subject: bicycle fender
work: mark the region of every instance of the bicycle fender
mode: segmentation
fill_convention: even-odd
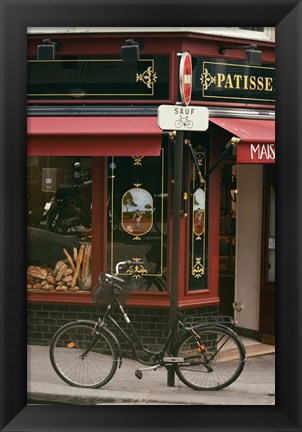
[[[241,339],[235,331],[231,328],[224,324],[220,323],[215,323],[214,325],[210,323],[203,323],[193,326],[193,328],[194,330],[199,329],[204,329],[215,326],[213,327],[221,328],[228,331],[229,332],[236,338],[241,347],[245,357],[246,355],[246,350],[244,344],[243,344]]]
[[[122,365],[123,353],[121,345],[118,339],[113,332],[111,332],[108,328],[104,326],[102,329],[108,336],[108,337],[112,338],[117,347],[118,351],[118,366],[120,369]]]
[[[122,365],[123,353],[120,342],[113,332],[106,327],[104,325],[101,329],[108,337],[112,339],[116,346],[118,351],[118,367],[120,368]],[[90,324],[94,326],[96,325],[96,322],[91,320],[79,320],[76,322],[81,323],[85,323]]]
[[[224,324],[220,323],[199,323],[197,324],[196,324],[191,328],[196,329],[202,329],[215,326],[216,327],[222,328],[227,330],[234,334],[236,334],[236,332],[230,327]]]

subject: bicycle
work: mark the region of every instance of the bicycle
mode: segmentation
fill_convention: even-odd
[[[118,368],[122,366],[123,351],[119,340],[113,331],[108,328],[109,323],[118,329],[128,342],[136,359],[147,367],[135,370],[136,377],[141,379],[145,370],[155,370],[160,367],[173,368],[181,381],[188,386],[197,390],[217,390],[227,387],[237,379],[243,370],[246,358],[245,349],[239,337],[230,326],[235,324],[233,319],[229,317],[207,317],[206,316],[179,318],[169,333],[165,343],[160,351],[154,352],[143,346],[123,306],[130,294],[132,286],[119,276],[119,267],[134,264],[130,260],[116,264],[116,274],[101,273],[99,277],[99,283],[93,294],[94,301],[106,307],[104,314],[97,321],[83,320],[72,322],[62,326],[53,336],[50,346],[50,358],[52,366],[60,378],[70,385],[79,387],[92,388],[102,387],[110,381]],[[118,307],[124,320],[130,328],[130,332],[122,328],[110,314],[114,305]],[[142,358],[138,355],[135,343],[148,358]],[[172,344],[173,336],[176,342]]]

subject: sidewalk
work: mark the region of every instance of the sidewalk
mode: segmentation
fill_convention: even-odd
[[[231,386],[219,391],[197,391],[185,386],[175,375],[175,387],[167,387],[167,372],[164,367],[153,371],[144,372],[142,380],[137,379],[134,374],[135,369],[142,366],[135,360],[123,359],[122,366],[108,384],[98,389],[86,389],[69,386],[56,375],[50,363],[48,352],[48,347],[38,346],[28,346],[28,403],[50,403],[88,405],[106,405],[110,404],[145,405],[179,404],[218,405],[275,405],[275,362],[274,347],[261,344],[256,342],[252,344],[244,341],[248,355],[245,367],[240,377]]]

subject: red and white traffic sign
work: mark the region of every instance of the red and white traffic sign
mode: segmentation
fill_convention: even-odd
[[[181,99],[183,104],[188,105],[189,105],[191,100],[192,86],[192,63],[191,56],[189,52],[185,52],[181,54],[181,57],[179,71],[179,79],[180,93]]]

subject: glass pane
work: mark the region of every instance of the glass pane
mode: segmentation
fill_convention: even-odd
[[[271,185],[270,190],[270,203],[269,226],[269,242],[268,247],[269,249],[268,254],[268,273],[267,277],[268,281],[273,282],[275,281],[275,191],[273,187]]]
[[[264,32],[264,27],[239,27],[239,29],[242,29],[254,31]]]
[[[130,260],[135,262],[127,271],[136,280],[136,289],[140,291],[150,291],[163,292],[167,290],[166,272],[167,236],[167,153],[163,147],[160,157],[140,157],[142,156],[108,158],[108,261],[108,267],[114,274],[116,264],[121,261]]]
[[[27,232],[28,236],[27,271],[27,290],[48,292],[61,291],[87,291],[91,289],[91,258],[92,222],[92,177],[91,158],[60,157],[34,157],[28,157],[27,166]]]

